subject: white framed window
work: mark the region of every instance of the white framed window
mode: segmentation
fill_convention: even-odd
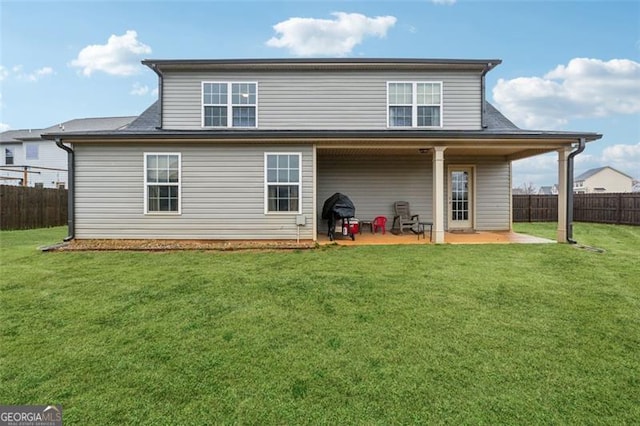
[[[13,165],[14,163],[14,148],[5,148],[5,165]]]
[[[391,128],[433,128],[442,127],[442,82],[387,82],[387,108],[388,118],[387,125]]]
[[[144,153],[144,214],[181,214],[181,153]]]
[[[39,148],[38,144],[33,143],[31,144],[26,144],[26,159],[29,160],[37,160],[39,156]]]
[[[302,153],[267,152],[264,159],[265,181],[265,214],[278,213],[290,213],[301,214],[301,183],[302,169],[301,165],[302,157]]]
[[[202,82],[202,126],[207,127],[222,128],[229,127],[252,128],[257,127],[257,82]]]

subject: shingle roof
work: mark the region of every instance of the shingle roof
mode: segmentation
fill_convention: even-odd
[[[630,180],[634,178],[630,176],[625,173],[618,170],[612,167],[608,166],[604,166],[602,167],[590,169],[586,171],[578,176],[574,178],[574,181],[583,181],[594,175],[607,168],[630,178]]]
[[[154,131],[160,127],[160,101],[158,100],[151,105],[126,128],[126,130],[131,131]]]
[[[24,140],[39,139],[42,133],[42,129],[20,129],[18,130],[10,130],[0,133],[0,143],[22,143]]]
[[[106,131],[114,131],[123,129],[138,117],[135,116],[126,116],[122,117],[103,117],[75,119],[71,120],[43,129],[26,129],[10,130],[0,133],[0,143],[21,143],[27,141],[41,140],[41,135],[45,133],[60,132]]]
[[[71,132],[94,131],[111,130],[111,131],[123,129],[138,117],[136,116],[125,116],[121,117],[107,117],[85,118],[71,120],[43,129],[41,133],[59,132],[57,131]]]
[[[507,118],[489,102],[485,101],[485,114],[484,119],[486,128],[495,130],[499,129],[506,130],[521,130]]]

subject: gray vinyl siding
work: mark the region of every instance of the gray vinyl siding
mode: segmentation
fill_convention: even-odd
[[[481,129],[481,106],[480,77],[478,73],[462,72],[365,72],[325,71],[320,72],[261,72],[211,73],[195,72],[166,73],[163,82],[163,128],[168,129],[202,129],[202,108],[201,89],[203,81],[245,81],[258,83],[258,128],[266,129],[387,129],[387,81],[443,81],[443,129],[476,130]]]
[[[318,196],[317,201],[319,230],[327,231],[327,221],[321,219],[322,208],[325,200],[336,192],[344,193],[352,200],[356,208],[356,217],[361,220],[371,220],[377,216],[387,216],[387,229],[391,229],[394,214],[393,202],[401,200],[410,202],[412,213],[420,215],[421,220],[430,221],[432,216],[432,161],[430,155],[404,155],[400,156],[356,155],[326,156],[318,154]]]
[[[476,224],[475,228],[478,230],[509,230],[511,227],[511,214],[510,216],[511,203],[510,194],[511,182],[510,173],[511,175],[510,163],[506,161],[497,160],[478,163],[476,170]]]
[[[502,159],[451,158],[445,161],[445,171],[451,166],[473,166],[475,171],[475,180],[474,184],[475,218],[474,229],[482,231],[501,230],[510,230],[511,224],[510,175],[511,171],[509,162]],[[448,173],[445,172],[445,228],[448,222]]]
[[[181,144],[143,145],[76,145],[76,236],[80,239],[94,238],[137,239],[230,239],[297,239],[296,214],[264,214],[264,152],[302,152],[302,214],[306,216],[306,225],[300,228],[300,239],[313,239],[313,152],[311,146]],[[145,152],[181,152],[182,170],[181,183],[182,215],[144,214],[144,179],[143,160]]]

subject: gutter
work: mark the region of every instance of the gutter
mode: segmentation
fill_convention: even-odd
[[[56,138],[55,141],[57,146],[67,152],[68,156],[68,229],[68,236],[64,238],[65,243],[75,238],[75,205],[74,201],[75,195],[75,175],[74,164],[75,154],[73,149],[63,144],[61,138]]]
[[[157,74],[159,79],[158,82],[158,96],[160,104],[159,112],[160,116],[160,126],[155,128],[160,130],[162,129],[163,121],[163,75],[157,64],[153,63],[147,63],[143,60],[142,63],[148,66]]]
[[[578,242],[573,239],[573,215],[574,199],[573,195],[574,175],[574,157],[583,152],[586,145],[585,138],[579,138],[579,143],[577,149],[569,154],[567,168],[567,189],[566,187],[567,195],[566,222],[567,230],[566,237],[566,241],[571,244],[575,244]]]

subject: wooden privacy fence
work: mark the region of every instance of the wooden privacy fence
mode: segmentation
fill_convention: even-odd
[[[640,193],[613,193],[609,194],[574,194],[574,208],[573,215],[575,221],[635,225],[640,225]],[[557,221],[558,199],[557,195],[513,195],[513,222]]]
[[[0,185],[0,230],[10,230],[39,228],[63,225],[67,223],[67,207],[68,191],[64,189],[55,189]]]

